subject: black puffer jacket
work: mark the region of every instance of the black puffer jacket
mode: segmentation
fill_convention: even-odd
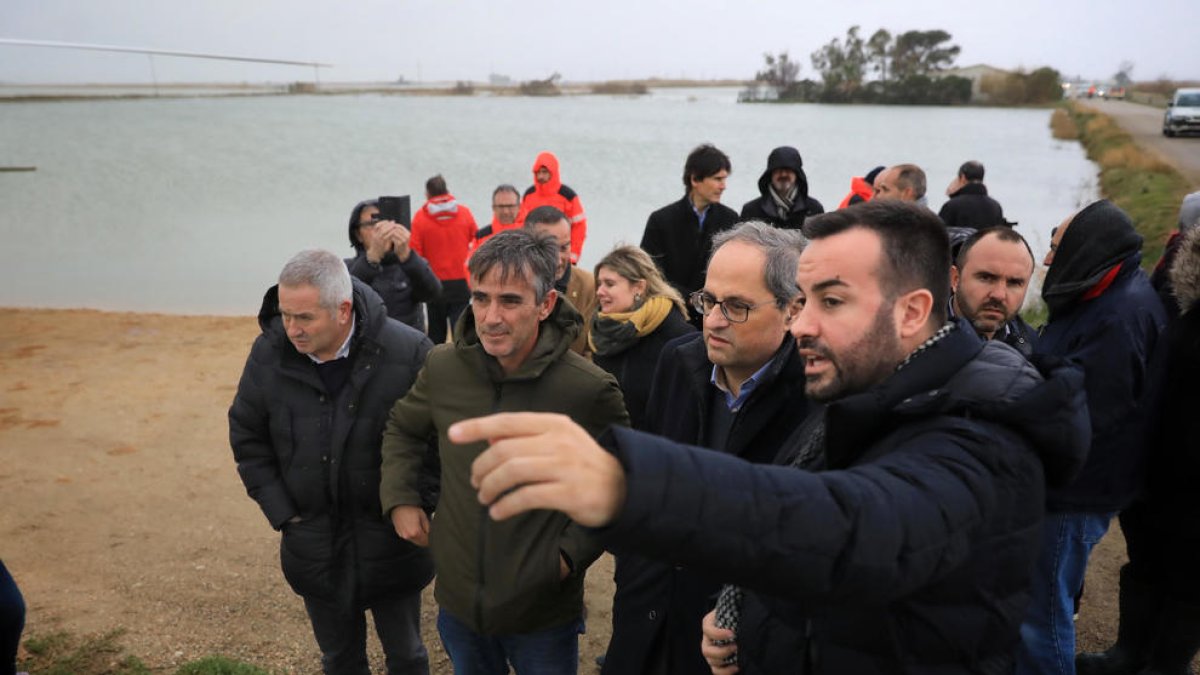
[[[989,196],[985,184],[977,182],[969,182],[950,196],[949,200],[940,208],[939,215],[947,227],[974,230],[1005,224],[1002,206],[994,199]]]
[[[700,621],[713,605],[721,580],[698,571],[630,553],[616,558],[616,589],[613,604],[613,632],[602,675],[644,672],[658,640],[667,653],[672,675],[710,673],[697,647],[701,638]],[[793,337],[787,334],[762,381],[736,414],[725,447],[713,449],[757,463],[770,463],[787,440],[803,422],[810,407],[804,393],[804,360],[798,355]],[[712,447],[708,433],[710,409],[715,397],[724,395],[710,383],[713,365],[708,359],[703,337],[699,333],[675,339],[663,349],[647,413],[648,431],[679,442]]]
[[[743,204],[740,216],[741,220],[760,220],[781,228],[800,229],[807,218],[824,212],[822,203],[809,196],[807,179],[803,167],[801,155],[794,147],[782,146],[773,150],[769,155],[767,168],[758,180],[758,188],[761,196]],[[769,193],[772,173],[777,169],[790,169],[797,175],[797,194],[788,213],[782,214]]]
[[[604,441],[623,465],[628,486],[624,510],[600,536],[616,552],[634,551],[706,571],[746,589],[738,635],[741,673],[1011,673],[1041,534],[1045,481],[1068,481],[1081,462],[1089,439],[1081,371],[1063,363],[1045,362],[1042,374],[1009,346],[955,330],[887,380],[868,391],[830,403],[825,410],[825,470],[814,473],[787,466],[761,466],[631,431],[615,430]]]
[[[382,434],[390,406],[408,391],[432,346],[428,339],[417,331],[388,318],[378,294],[356,279],[353,294],[356,329],[351,348],[352,369],[346,384],[336,396],[330,396],[310,358],[297,352],[285,335],[279,313],[277,285],[267,291],[258,319],[263,332],[254,342],[229,413],[230,440],[240,477],[273,528],[282,529],[281,560],[285,576],[297,594],[360,607],[386,593],[416,591],[430,582],[434,571],[429,553],[402,540],[381,514],[379,495]],[[427,479],[427,506],[431,508],[436,498]],[[301,522],[287,522],[298,515]]]
[[[369,285],[382,298],[389,316],[421,331],[425,331],[425,321],[420,303],[432,301],[442,294],[442,284],[433,272],[427,261],[414,251],[410,252],[409,260],[401,262],[394,252],[389,252],[375,265],[367,260],[365,248],[356,236],[362,210],[367,206],[377,205],[378,200],[367,200],[356,205],[352,211],[349,223],[349,239],[356,252],[355,257],[344,259],[351,275]]]

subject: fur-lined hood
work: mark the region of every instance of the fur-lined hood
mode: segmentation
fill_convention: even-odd
[[[1179,303],[1181,312],[1186,312],[1193,307],[1200,298],[1200,227],[1192,227],[1182,234],[1183,239],[1171,268],[1170,273],[1175,295]]]

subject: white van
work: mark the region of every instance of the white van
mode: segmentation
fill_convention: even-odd
[[[1180,133],[1200,132],[1200,88],[1181,88],[1176,91],[1164,115],[1162,133],[1168,137],[1172,137]]]

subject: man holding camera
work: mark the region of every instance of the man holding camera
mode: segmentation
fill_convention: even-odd
[[[401,224],[381,216],[378,200],[366,200],[353,207],[349,223],[349,239],[356,252],[355,257],[344,259],[351,275],[370,286],[384,301],[388,316],[421,331],[425,331],[425,318],[420,303],[436,300],[442,292],[442,284],[423,257],[411,250],[409,230]]]

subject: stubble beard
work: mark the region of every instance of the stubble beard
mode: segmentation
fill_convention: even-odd
[[[803,338],[799,346],[819,352],[823,358],[828,359],[832,367],[831,378],[823,384],[816,378],[806,378],[805,394],[813,401],[825,403],[863,392],[889,377],[904,357],[892,320],[890,303],[884,303],[877,314],[868,333],[841,354],[834,354],[816,340]]]

